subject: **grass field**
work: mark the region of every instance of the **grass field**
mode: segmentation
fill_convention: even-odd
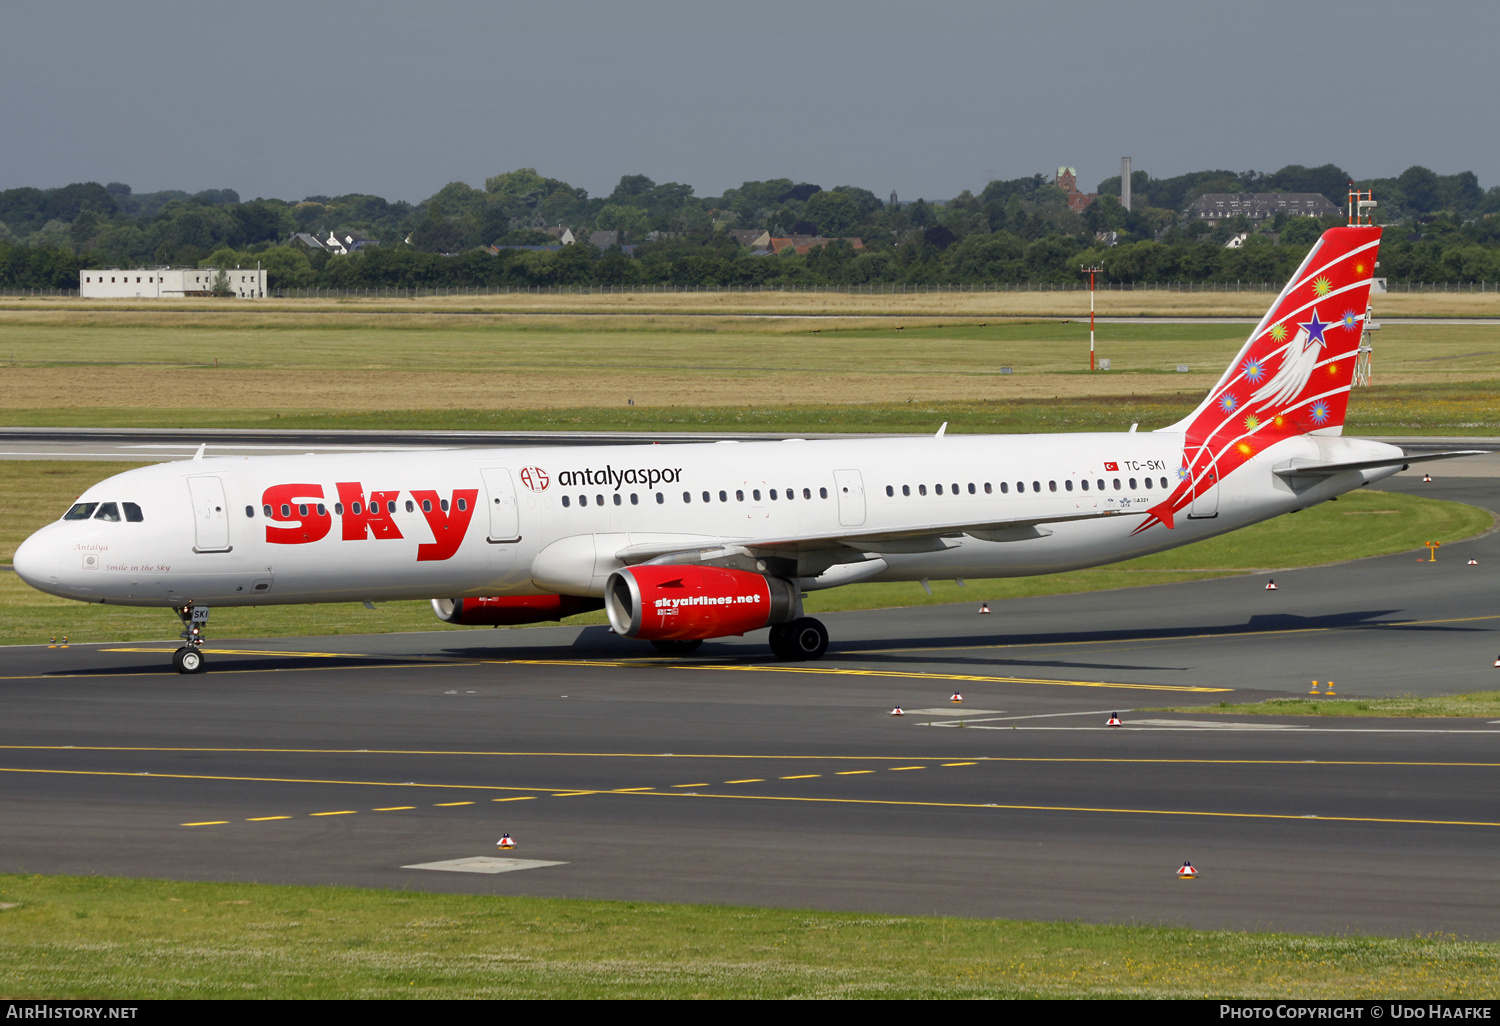
[[[289,427],[310,424],[519,427],[558,420],[649,429],[665,424],[832,423],[837,430],[877,430],[929,420],[902,407],[955,408],[953,430],[994,430],[1011,407],[1082,400],[1104,403],[1122,425],[1161,426],[1162,406],[1189,410],[1227,366],[1249,329],[1241,324],[1120,324],[1101,328],[1098,354],[1113,361],[1110,372],[1088,373],[1087,325],[1049,321],[903,326],[887,322],[559,317],[542,319],[467,317],[385,318],[364,312],[271,316],[8,310],[0,303],[0,419],[12,424],[262,426],[281,418]],[[1500,371],[1500,325],[1390,325],[1380,335],[1375,356],[1376,382],[1417,404],[1433,386],[1492,393]],[[1442,422],[1495,431],[1494,403],[1465,402]]]
[[[338,888],[0,875],[0,926],[0,995],[9,998],[857,998],[938,997],[1489,998],[1500,995],[1500,945],[1446,937],[1316,937],[1161,927],[874,915],[778,909],[431,894]]]
[[[968,581],[964,588],[951,581],[933,581],[931,597],[916,583],[868,583],[811,593],[805,603],[809,613],[961,602],[1001,602],[1009,598],[1169,583],[1314,564],[1415,549],[1428,540],[1452,541],[1488,530],[1495,520],[1489,512],[1470,506],[1393,493],[1359,491],[1339,500],[1216,538],[1104,568],[1035,577]],[[72,642],[159,640],[176,636],[176,622],[166,610],[82,604],[33,591],[12,573],[0,573],[0,644],[39,644],[64,634]],[[427,602],[389,602],[368,610],[356,603],[214,610],[210,638],[214,641],[250,637],[348,635],[398,631],[471,630],[439,622]],[[35,529],[57,517],[89,484],[128,468],[131,464],[58,461],[0,461],[0,564],[9,562],[16,546]],[[605,623],[602,611],[568,619],[573,624]]]
[[[1335,697],[1273,699],[1255,703],[1233,704],[1222,702],[1212,706],[1179,707],[1150,710],[1174,712],[1275,715],[1279,716],[1388,717],[1415,718],[1446,717],[1495,719],[1500,716],[1500,691],[1481,691],[1447,696],[1402,696],[1380,699],[1346,699]],[[1326,688],[1330,682],[1325,681],[1321,684]]]

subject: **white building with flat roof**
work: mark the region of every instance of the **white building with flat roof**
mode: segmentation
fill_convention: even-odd
[[[82,298],[177,298],[214,295],[216,280],[221,272],[219,268],[171,268],[157,267],[129,269],[86,269],[79,272],[79,293]],[[266,291],[267,277],[264,268],[222,268],[227,291],[241,298],[264,298]]]

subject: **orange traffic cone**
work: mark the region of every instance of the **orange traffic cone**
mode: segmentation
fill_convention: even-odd
[[[1198,871],[1192,866],[1190,862],[1185,861],[1182,866],[1177,872],[1178,879],[1183,880],[1189,880],[1196,879],[1198,875]]]
[[[1275,584],[1274,579],[1270,579],[1265,587],[1265,590],[1278,590],[1278,586]]]
[[[961,704],[964,700],[961,693],[955,692],[950,698],[950,702],[954,704]]]
[[[512,839],[508,833],[505,833],[497,843],[497,847],[501,849],[512,849],[516,847],[516,842]]]
[[[1423,483],[1431,483],[1432,481],[1430,474],[1424,473]]]
[[[980,615],[990,614],[991,612],[987,602],[982,602],[980,609],[978,611]]]
[[[1113,727],[1116,726],[1121,726],[1122,722],[1119,717],[1117,712],[1112,712],[1105,725]]]
[[[903,710],[898,704],[891,711],[890,715],[898,717],[906,715]]]
[[[1500,668],[1500,656],[1497,656],[1494,665],[1495,667]]]

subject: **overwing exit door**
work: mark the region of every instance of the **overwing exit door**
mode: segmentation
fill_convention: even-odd
[[[866,516],[865,494],[861,474],[856,470],[834,470],[834,478],[837,494],[840,525],[848,527],[856,527],[864,524]]]

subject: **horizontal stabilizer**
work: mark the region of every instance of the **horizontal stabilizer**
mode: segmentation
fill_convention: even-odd
[[[1319,477],[1327,477],[1346,472],[1379,469],[1395,466],[1405,469],[1410,464],[1458,457],[1489,454],[1484,450],[1457,450],[1432,453],[1425,453],[1358,461],[1338,462],[1322,462],[1296,458],[1284,465],[1273,468],[1273,473],[1285,479]]]

